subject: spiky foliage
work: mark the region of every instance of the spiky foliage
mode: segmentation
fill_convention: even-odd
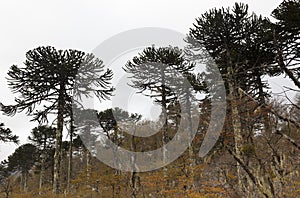
[[[17,143],[19,142],[18,137],[18,136],[12,134],[12,132],[9,128],[5,128],[4,125],[4,123],[0,123],[0,141],[3,142],[12,142]]]
[[[60,168],[62,141],[62,135],[64,118],[71,115],[72,111],[72,102],[73,96],[80,99],[87,96],[94,94],[100,99],[107,99],[112,93],[112,89],[109,82],[112,78],[112,71],[104,68],[103,62],[92,54],[87,54],[83,52],[75,50],[57,50],[53,47],[39,47],[26,53],[25,67],[19,67],[13,64],[8,73],[8,84],[13,93],[19,93],[19,95],[15,100],[17,104],[10,106],[5,106],[4,111],[8,114],[12,115],[17,111],[22,111],[27,110],[27,114],[33,116],[33,120],[37,120],[41,122],[47,121],[47,116],[52,113],[57,115],[56,140],[54,160],[54,192],[59,194]],[[42,106],[39,110],[36,106]]]

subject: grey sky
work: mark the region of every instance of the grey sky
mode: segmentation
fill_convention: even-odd
[[[10,1],[0,1],[0,84],[1,88],[0,101],[5,104],[9,104],[13,103],[14,96],[7,87],[6,77],[9,67],[14,64],[21,65],[25,58],[25,53],[29,50],[37,47],[50,45],[60,49],[67,49],[71,48],[90,52],[100,43],[112,36],[121,32],[135,28],[148,27],[159,27],[172,29],[186,34],[197,16],[214,7],[231,6],[236,2],[232,0],[171,0],[173,1],[159,0],[146,1],[142,0],[80,0],[64,1],[60,0],[44,1],[33,0],[19,1],[14,0]],[[5,123],[6,127],[12,128],[13,133],[19,135],[22,143],[25,143],[31,129],[37,125],[37,123],[30,123],[24,112],[13,117],[9,117],[0,115],[0,121]],[[249,3],[249,10],[269,18],[270,12],[283,1],[279,0],[244,0],[239,2]],[[5,158],[15,150],[15,144],[0,144],[0,160]],[[273,80],[273,85],[279,87],[283,81],[277,82]]]

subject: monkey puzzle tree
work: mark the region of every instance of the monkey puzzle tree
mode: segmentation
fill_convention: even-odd
[[[26,110],[27,115],[33,116],[33,120],[37,120],[41,122],[47,121],[49,114],[56,114],[56,136],[54,162],[54,168],[53,189],[54,193],[58,194],[60,190],[60,169],[62,142],[62,133],[65,118],[70,116],[72,105],[72,97],[77,95],[79,99],[83,96],[88,96],[93,93],[101,100],[106,99],[111,95],[112,89],[109,82],[112,78],[112,71],[104,68],[103,62],[97,58],[92,54],[87,54],[83,52],[75,50],[57,50],[53,47],[41,47],[28,51],[26,55],[25,67],[19,67],[13,64],[8,73],[8,80],[9,86],[13,93],[19,94],[15,101],[17,104],[5,107],[4,109],[8,114],[13,115],[16,111],[20,112]]]
[[[155,99],[154,100],[155,102],[161,105],[162,109],[163,125],[162,132],[163,136],[162,140],[163,146],[169,141],[168,128],[167,107],[172,101],[176,100],[177,97],[174,91],[174,86],[178,80],[178,73],[182,74],[190,72],[193,68],[194,65],[190,65],[185,61],[183,52],[177,47],[163,47],[157,48],[154,46],[145,49],[125,65],[124,70],[131,75],[132,81],[131,86],[139,90],[138,92]],[[163,158],[166,159],[166,151],[164,150]]]
[[[206,61],[212,58],[219,69],[225,84],[228,102],[228,108],[227,115],[231,115],[229,119],[232,133],[233,131],[235,146],[235,153],[240,159],[241,155],[241,150],[245,141],[244,136],[254,136],[254,130],[250,131],[249,120],[252,118],[247,115],[247,105],[239,106],[238,104],[242,99],[241,92],[246,93],[259,101],[258,105],[265,105],[267,94],[266,89],[268,89],[267,83],[263,81],[263,76],[276,74],[278,71],[276,67],[270,67],[275,61],[276,54],[272,45],[272,34],[270,22],[268,20],[254,14],[249,14],[247,5],[236,3],[233,9],[227,8],[213,9],[205,13],[198,18],[191,29],[187,38],[188,46],[191,55],[197,54],[197,50],[201,52],[206,51],[210,58],[206,56],[201,56],[202,60]],[[243,180],[240,173],[242,169],[239,162],[237,170],[239,178],[240,190],[249,184],[241,184]],[[258,184],[257,186],[265,196],[270,196],[271,192],[266,188],[262,189]],[[263,122],[266,131],[269,129],[266,116]]]
[[[239,87],[248,92],[250,92],[258,89],[255,80],[257,75],[260,79],[264,75],[277,72],[270,66],[275,60],[275,53],[271,46],[272,46],[272,35],[270,23],[267,19],[261,17],[254,14],[249,14],[247,5],[236,3],[232,10],[229,8],[213,9],[207,12],[197,19],[193,25],[186,40],[189,48],[193,55],[198,49],[203,54],[208,54],[218,66],[226,85],[228,92],[229,90],[229,83],[236,85],[235,90]],[[260,83],[263,88],[268,88],[265,84]],[[206,56],[202,56],[201,59],[210,59]],[[204,53],[203,50],[207,51]]]

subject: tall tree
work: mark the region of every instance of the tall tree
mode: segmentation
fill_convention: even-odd
[[[227,115],[230,115],[230,125],[233,132],[235,145],[235,159],[242,159],[242,152],[243,144],[248,143],[246,137],[254,137],[254,132],[249,125],[250,114],[247,114],[247,108],[244,103],[243,107],[239,106],[238,102],[241,102],[243,97],[240,91],[249,94],[260,101],[260,105],[264,105],[267,96],[266,89],[268,88],[267,83],[263,81],[263,77],[268,74],[274,74],[279,71],[274,68],[269,66],[275,61],[275,53],[272,47],[272,34],[269,20],[253,14],[249,14],[247,5],[236,3],[232,9],[229,8],[213,9],[200,16],[193,25],[186,40],[189,45],[190,54],[198,58],[197,51],[207,51],[204,55],[208,54],[217,65],[224,80],[227,93],[228,105]],[[237,169],[240,189],[245,189],[249,187],[248,183],[244,184],[241,182],[244,181],[242,171],[246,167],[243,160],[237,160]],[[258,182],[254,181],[265,196],[272,196],[272,192],[268,191],[268,187],[262,188]],[[206,56],[200,57],[204,63],[211,60]],[[268,123],[266,117],[265,126],[266,131]]]
[[[167,108],[169,104],[173,101],[175,101],[177,97],[174,90],[176,83],[178,80],[178,73],[182,75],[191,71],[194,66],[187,63],[184,58],[184,53],[177,47],[161,47],[157,48],[154,46],[145,49],[131,60],[125,65],[124,70],[131,75],[132,81],[131,86],[137,89],[139,93],[141,93],[154,99],[155,102],[161,105],[162,111],[163,122],[162,133],[162,144],[165,145],[169,141],[168,128],[168,115]],[[163,151],[163,161],[165,161],[167,156],[166,155],[167,152],[165,148]]]
[[[103,62],[97,58],[92,54],[87,54],[83,52],[75,50],[57,50],[53,47],[41,47],[28,51],[26,55],[25,67],[19,67],[13,64],[8,73],[9,77],[8,82],[13,93],[21,94],[15,99],[16,105],[8,106],[5,108],[6,112],[12,115],[17,111],[27,110],[27,114],[33,116],[33,120],[39,120],[40,122],[47,121],[48,115],[52,113],[56,114],[56,136],[54,162],[54,175],[53,190],[57,195],[60,191],[60,171],[62,139],[62,134],[65,117],[70,116],[71,105],[72,101],[72,96],[78,96],[79,99],[84,96],[88,96],[94,93],[100,100],[108,98],[112,92],[109,82],[112,78],[112,71],[104,68]]]

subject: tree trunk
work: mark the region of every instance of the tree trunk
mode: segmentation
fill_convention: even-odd
[[[8,198],[9,198],[9,195],[12,189],[11,188],[11,181],[9,177],[8,179],[7,177],[6,182],[4,185],[4,189],[5,197]]]
[[[24,174],[23,172],[24,183],[23,184],[23,188],[25,189],[23,189],[26,195],[28,190],[27,183],[28,174],[26,171]]]
[[[53,191],[55,194],[59,194],[60,192],[60,175],[61,161],[62,141],[63,124],[64,120],[63,116],[64,104],[64,100],[63,96],[64,92],[64,86],[62,85],[60,85],[60,92],[58,100],[58,111],[57,120],[56,139],[55,145],[54,164],[53,187]]]
[[[168,140],[168,130],[167,105],[166,84],[165,73],[164,67],[162,64],[161,68],[160,73],[161,71],[161,86],[162,102],[161,100],[162,108],[162,114],[164,121],[162,129],[162,137],[163,155],[163,164],[165,165],[165,164],[167,160],[167,150],[164,146],[167,144]],[[166,179],[167,175],[167,170],[166,166],[164,166],[163,169],[164,176]]]
[[[41,159],[41,169],[39,181],[39,195],[42,195],[42,190],[44,178],[45,172],[45,158],[44,154],[42,154]]]
[[[47,134],[44,138],[43,143],[43,149],[41,157],[41,169],[39,181],[39,195],[42,195],[42,189],[44,180],[45,172],[45,163],[46,157],[47,153],[46,155],[47,139]]]
[[[263,84],[262,80],[260,76],[257,76],[257,82],[256,80],[259,90],[259,104],[261,107],[263,111],[262,110],[263,123],[266,134],[270,135],[272,133],[272,129],[270,125],[270,121],[268,113],[269,113],[266,108],[266,100],[264,95]]]
[[[194,187],[195,186],[194,179],[194,173],[193,168],[195,165],[194,152],[192,144],[193,138],[192,136],[193,132],[192,120],[191,109],[191,99],[192,97],[190,91],[188,87],[185,87],[185,98],[186,102],[185,103],[186,108],[185,110],[187,115],[187,119],[188,137],[189,147],[188,145],[189,161],[189,177],[191,178],[192,186],[190,187]]]
[[[138,190],[139,190],[138,187],[138,169],[135,164],[136,162],[135,156],[132,156],[131,162],[134,169],[131,174],[130,182],[131,192],[131,197],[133,198],[137,198]],[[131,137],[131,151],[136,152],[137,148],[135,134],[136,129],[134,129],[134,132]]]
[[[264,187],[267,186],[263,184],[263,179],[259,176],[262,174],[254,174],[250,169],[242,160],[242,159],[237,156],[235,152],[234,152],[228,147],[227,146],[227,151],[230,153],[240,166],[240,167],[244,169],[245,173],[246,172],[250,179],[253,183],[263,195],[266,198],[270,198],[274,197],[270,191],[270,190]],[[259,170],[260,167],[256,169],[257,170]]]
[[[90,183],[89,183],[91,171],[91,155],[89,150],[87,148],[86,151],[86,175],[87,179],[86,183],[87,181],[86,185],[87,183],[87,188],[90,188]]]
[[[72,162],[73,146],[73,139],[74,129],[74,125],[73,112],[71,108],[70,117],[70,144],[69,151],[68,166],[67,183],[67,189],[69,192],[70,188],[70,182],[72,178]]]
[[[228,89],[229,87],[228,99],[230,103],[231,113],[232,125],[234,137],[235,147],[235,153],[238,158],[241,159],[241,149],[243,140],[241,132],[241,124],[238,107],[237,104],[237,93],[233,77],[233,69],[230,65],[228,68],[227,76],[228,80]],[[241,167],[239,163],[237,163],[237,172],[238,182],[238,186],[240,190],[243,189]]]

